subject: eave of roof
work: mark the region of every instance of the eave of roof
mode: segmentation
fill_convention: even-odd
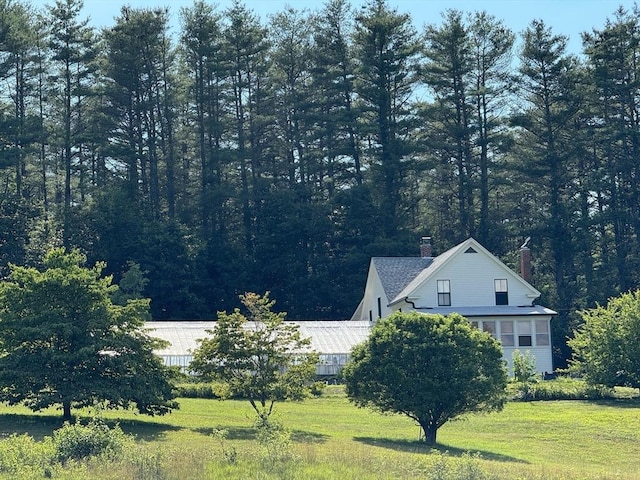
[[[419,313],[448,315],[453,313],[457,313],[467,318],[501,316],[552,316],[557,315],[557,312],[541,305],[533,305],[529,306],[488,306],[466,307],[421,307],[417,306],[416,309]]]

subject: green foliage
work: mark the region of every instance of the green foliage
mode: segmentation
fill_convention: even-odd
[[[17,478],[18,474],[33,474],[35,479],[38,473],[40,478],[55,458],[55,454],[52,442],[48,440],[41,442],[36,442],[33,437],[27,434],[12,434],[6,438],[0,440],[0,477],[6,475],[11,475]]]
[[[45,249],[61,243],[80,247],[92,259],[105,259],[118,279],[130,261],[139,264],[150,282],[144,287],[154,319],[209,318],[218,310],[231,309],[235,292],[271,290],[295,318],[345,319],[354,311],[370,255],[397,255],[423,233],[432,231],[439,251],[472,233],[503,260],[526,230],[533,232],[535,279],[546,303],[562,312],[552,324],[554,351],[564,355],[574,319],[571,312],[638,285],[637,162],[637,124],[626,120],[638,105],[636,46],[640,38],[638,8],[615,9],[585,36],[583,63],[566,54],[567,40],[536,20],[515,43],[522,49],[512,57],[513,35],[500,20],[484,13],[445,11],[441,22],[426,26],[421,36],[410,16],[386,1],[353,2],[334,0],[310,10],[285,9],[264,20],[239,3],[226,11],[206,2],[195,2],[192,9],[126,8],[100,32],[87,23],[79,0],[51,2],[50,8],[15,0],[3,2],[0,116],[0,171],[2,175],[0,264],[4,275],[7,261],[34,266]],[[171,18],[182,16],[177,35],[170,35]]]
[[[315,375],[315,366],[317,362],[317,354],[309,351],[310,339],[301,337],[298,325],[284,322],[285,314],[273,312],[272,308],[275,302],[270,300],[268,294],[261,296],[254,293],[248,293],[240,297],[248,312],[248,318],[237,309],[231,315],[224,312],[218,313],[218,320],[215,330],[209,331],[210,337],[202,340],[189,367],[204,380],[214,380],[226,382],[229,386],[229,394],[248,399],[258,416],[265,419],[271,414],[275,401],[289,399],[300,400],[308,394],[308,387]]]
[[[262,417],[258,417],[254,425],[256,430],[256,439],[259,446],[260,458],[264,468],[268,471],[278,473],[282,479],[289,477],[288,472],[295,466],[295,462],[298,458],[292,448],[291,436],[281,423],[271,418]]]
[[[180,383],[175,386],[175,392],[177,397],[194,398],[219,399],[230,398],[231,394],[228,384],[221,382],[190,382],[188,383]]]
[[[424,315],[416,312],[406,313],[396,313],[378,322],[373,328],[368,340],[354,348],[351,359],[343,370],[348,396],[357,405],[363,407],[367,406],[383,412],[403,413],[413,419],[422,427],[427,444],[435,444],[437,430],[447,421],[469,412],[496,411],[502,409],[506,399],[505,392],[507,376],[499,343],[488,334],[472,328],[467,320],[459,315]]]
[[[516,382],[527,383],[533,383],[540,379],[536,371],[536,366],[535,357],[528,349],[523,355],[519,350],[515,350],[512,355],[513,371],[514,378]]]
[[[574,333],[574,338],[567,342],[574,352],[570,368],[574,372],[584,376],[588,383],[595,385],[600,384],[608,387],[623,386],[640,388],[640,345],[637,340],[640,336],[640,291],[634,291],[611,299],[606,306],[598,306],[592,309],[581,311],[580,314],[584,323]]]
[[[131,300],[143,298],[144,290],[148,283],[148,280],[145,276],[145,274],[137,263],[129,262],[128,265],[128,269],[124,272],[120,281],[118,284],[118,289],[112,293],[112,300],[114,304],[121,305],[126,305],[129,300]],[[150,320],[150,315],[148,319]]]
[[[92,419],[87,425],[65,423],[63,427],[55,431],[53,435],[53,443],[55,450],[55,458],[59,461],[64,463],[70,460],[80,460],[88,457],[101,455],[114,456],[120,455],[127,444],[131,440],[118,425],[112,428],[102,421],[97,419]]]
[[[526,384],[518,382],[511,382],[508,386],[508,393],[510,400],[517,401],[542,401],[565,400],[597,400],[618,398],[618,394],[612,389],[607,387],[587,384],[584,380],[568,377],[559,377],[555,379]]]
[[[479,461],[481,457],[477,454],[464,453],[459,460],[445,453],[433,452],[433,462],[428,469],[425,478],[432,480],[488,480],[494,477],[485,471],[481,466]]]
[[[111,283],[112,279],[101,275],[104,265],[100,263],[91,268],[83,266],[87,259],[77,250],[66,253],[64,249],[54,249],[44,257],[44,271],[11,265],[11,274],[0,285],[0,334],[2,355],[0,359],[0,382],[4,387],[0,393],[0,399],[11,404],[23,403],[35,411],[54,405],[61,405],[65,419],[71,418],[71,408],[104,403],[109,408],[134,406],[143,414],[163,414],[176,407],[170,382],[171,372],[152,351],[163,343],[148,336],[143,330],[149,303],[146,299],[129,300],[125,305],[113,305],[110,295],[118,288]]]

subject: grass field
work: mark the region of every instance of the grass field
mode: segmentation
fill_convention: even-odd
[[[224,401],[197,399],[180,399],[181,409],[167,416],[151,418],[127,412],[107,412],[102,415],[110,421],[118,421],[123,430],[136,438],[135,446],[120,459],[98,460],[86,464],[70,465],[47,474],[52,478],[157,479],[375,479],[625,479],[640,478],[640,403],[636,400],[588,402],[568,401],[509,403],[503,412],[466,418],[446,425],[438,431],[439,448],[429,449],[419,441],[419,428],[407,417],[392,415],[383,416],[351,405],[340,390],[329,390],[324,396],[299,403],[277,403],[275,415],[290,433],[266,442],[257,442],[252,411],[247,401]],[[0,431],[4,436],[25,433],[40,441],[60,426],[59,412],[51,410],[36,414],[19,407],[1,407],[0,412]],[[35,475],[21,478],[43,478]]]

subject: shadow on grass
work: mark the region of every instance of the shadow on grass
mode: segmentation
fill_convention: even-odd
[[[107,419],[106,423],[111,426],[118,424],[125,433],[132,435],[138,440],[153,441],[161,438],[169,431],[176,431],[181,430],[184,428],[169,424],[155,422],[148,422],[143,420],[127,419]]]
[[[212,435],[214,432],[223,430],[225,434],[224,438],[231,440],[250,440],[255,438],[255,430],[250,427],[239,427],[229,428],[221,427],[217,428],[209,427],[198,427],[191,430],[206,436]]]
[[[0,414],[0,439],[4,439],[13,434],[20,435],[27,434],[39,442],[48,436],[52,436],[54,430],[58,429],[63,426],[63,421],[60,415],[17,414],[12,413]]]
[[[434,451],[456,457],[460,457],[466,454],[478,454],[482,459],[513,463],[528,463],[527,461],[513,457],[482,450],[466,450],[442,444],[437,444],[434,446],[430,446],[421,441],[415,441],[391,439],[367,437],[354,437],[355,441],[369,445],[381,447],[403,452],[418,453],[430,453]]]
[[[209,436],[215,432],[221,430],[225,430],[225,438],[229,440],[254,440],[256,437],[256,430],[252,427],[219,428],[205,427],[192,429],[192,430],[203,435]],[[295,430],[291,432],[291,438],[294,442],[301,443],[324,443],[329,438],[328,435],[299,430]]]
[[[54,431],[65,425],[61,415],[23,414],[5,413],[0,415],[0,440],[14,434],[20,435],[27,434],[37,441],[41,441],[46,437],[51,437]],[[117,419],[104,419],[109,426],[119,425],[125,433],[133,435],[137,438],[145,440],[153,440],[162,437],[165,432],[172,430],[179,430],[180,428],[173,425],[147,422],[140,420],[135,420],[127,419],[123,420]],[[84,417],[75,417],[75,420],[85,424],[90,420]]]
[[[610,399],[584,400],[586,402],[591,403],[602,406],[606,406],[618,408],[640,408],[640,398],[612,398]]]
[[[315,444],[325,443],[329,437],[328,435],[311,432],[299,430],[295,430],[291,432],[291,439],[296,442],[300,443]]]

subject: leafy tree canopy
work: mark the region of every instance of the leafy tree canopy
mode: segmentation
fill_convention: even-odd
[[[580,314],[584,322],[575,333],[574,337],[567,342],[573,350],[573,358],[571,362],[570,369],[582,374],[590,384],[598,384],[610,387],[625,386],[640,388],[640,347],[637,342],[640,337],[640,291],[634,291],[611,299],[607,305],[581,311]]]
[[[35,411],[54,405],[62,405],[64,418],[71,418],[71,408],[104,403],[107,408],[134,406],[139,412],[152,415],[166,413],[176,407],[169,378],[170,371],[152,351],[164,343],[148,336],[142,329],[150,305],[147,299],[128,300],[125,305],[114,305],[110,295],[118,290],[111,277],[100,276],[105,264],[98,263],[92,268],[85,267],[86,257],[76,250],[67,253],[64,249],[54,249],[44,256],[44,270],[11,265],[8,279],[0,284],[0,386],[0,400],[13,404],[23,403]]]
[[[258,416],[263,420],[268,419],[277,400],[290,399],[298,400],[303,398],[307,392],[306,386],[315,377],[315,366],[319,357],[309,349],[310,339],[301,337],[298,325],[285,322],[286,313],[277,313],[272,311],[275,302],[269,299],[268,293],[263,296],[253,293],[247,293],[239,297],[248,311],[247,317],[236,308],[233,313],[219,312],[215,330],[207,331],[212,336],[202,340],[190,365],[191,370],[205,379],[221,380],[229,384],[231,395],[239,395],[248,399]]]
[[[378,322],[373,328],[369,338],[353,350],[351,359],[343,371],[350,400],[360,407],[369,407],[384,412],[401,413],[413,419],[422,427],[427,444],[435,444],[437,430],[447,421],[466,413],[472,412],[501,410],[504,404],[507,376],[499,343],[489,335],[473,328],[465,318],[457,314],[447,316],[437,315],[424,315],[416,312],[406,313],[396,313]]]

